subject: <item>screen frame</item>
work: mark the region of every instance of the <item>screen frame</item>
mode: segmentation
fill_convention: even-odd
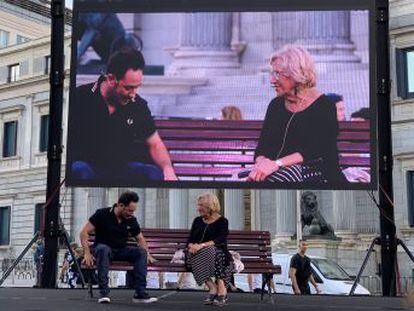
[[[378,36],[383,36],[382,40],[388,40],[388,34],[383,32],[378,25],[380,21],[379,10],[384,8],[388,11],[388,2],[383,0],[342,0],[333,2],[329,0],[315,0],[311,1],[303,0],[258,0],[254,1],[244,0],[178,0],[174,1],[168,0],[158,0],[154,1],[148,0],[74,0],[73,11],[73,21],[77,21],[79,13],[92,12],[141,13],[210,12],[267,12],[304,11],[367,10],[369,18],[369,59],[370,111],[371,115],[370,130],[371,149],[370,154],[371,183],[356,183],[342,184],[340,188],[333,187],[330,183],[313,185],[304,183],[299,186],[294,183],[275,184],[269,183],[226,181],[152,181],[139,184],[129,182],[113,184],[105,181],[94,184],[89,181],[71,180],[66,173],[66,182],[69,186],[80,187],[132,187],[165,188],[179,188],[192,189],[196,188],[255,189],[281,189],[312,190],[377,190],[379,174],[378,169],[378,114],[378,103],[385,104],[380,92],[379,73],[383,72],[387,62],[378,61],[389,56],[377,49]],[[77,60],[77,38],[76,27],[72,26],[71,46],[76,48],[71,48],[70,93],[72,95],[76,87]],[[68,116],[70,121],[70,108],[71,98],[69,94],[69,103]],[[389,104],[389,97],[385,102]],[[69,130],[67,136],[71,136]]]

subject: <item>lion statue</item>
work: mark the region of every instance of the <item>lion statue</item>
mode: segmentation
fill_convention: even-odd
[[[317,197],[313,192],[307,191],[302,194],[301,201],[301,220],[303,232],[304,235],[321,235],[330,237],[334,237],[334,231],[331,225],[327,223],[319,210],[318,206]]]

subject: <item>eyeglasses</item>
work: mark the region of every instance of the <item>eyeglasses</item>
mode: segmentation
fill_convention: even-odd
[[[286,73],[281,71],[282,72],[276,71],[270,71],[270,73],[271,77],[276,78],[274,79],[278,80],[282,77],[287,77],[288,75]]]

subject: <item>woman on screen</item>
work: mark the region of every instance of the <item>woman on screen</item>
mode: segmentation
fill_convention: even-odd
[[[230,280],[233,272],[233,260],[227,248],[228,220],[220,215],[220,204],[217,196],[211,193],[207,193],[200,195],[197,199],[197,209],[200,215],[194,219],[188,240],[186,262],[186,266],[193,274],[196,281],[199,286],[205,284],[209,290],[209,296],[204,300],[204,304],[212,304],[220,306],[227,304],[227,288],[230,284]]]
[[[270,81],[278,96],[269,103],[258,145],[255,152],[255,164],[248,177],[248,181],[288,182],[337,183],[345,181],[339,167],[337,144],[338,126],[335,106],[331,103],[329,98],[315,87],[317,80],[314,62],[309,52],[303,47],[296,45],[286,45],[272,55],[270,62],[271,68],[271,76]]]

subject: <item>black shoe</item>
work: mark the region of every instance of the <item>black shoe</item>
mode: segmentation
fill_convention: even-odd
[[[217,296],[213,303],[216,307],[217,306],[221,307],[226,305],[228,301],[228,296],[226,295],[227,296],[219,295],[221,296]]]
[[[158,298],[154,297],[151,297],[145,292],[141,293],[135,293],[133,297],[133,302],[136,303],[152,303],[158,301]]]
[[[207,305],[212,305],[217,296],[216,294],[211,294],[206,298],[204,300],[204,304]]]

